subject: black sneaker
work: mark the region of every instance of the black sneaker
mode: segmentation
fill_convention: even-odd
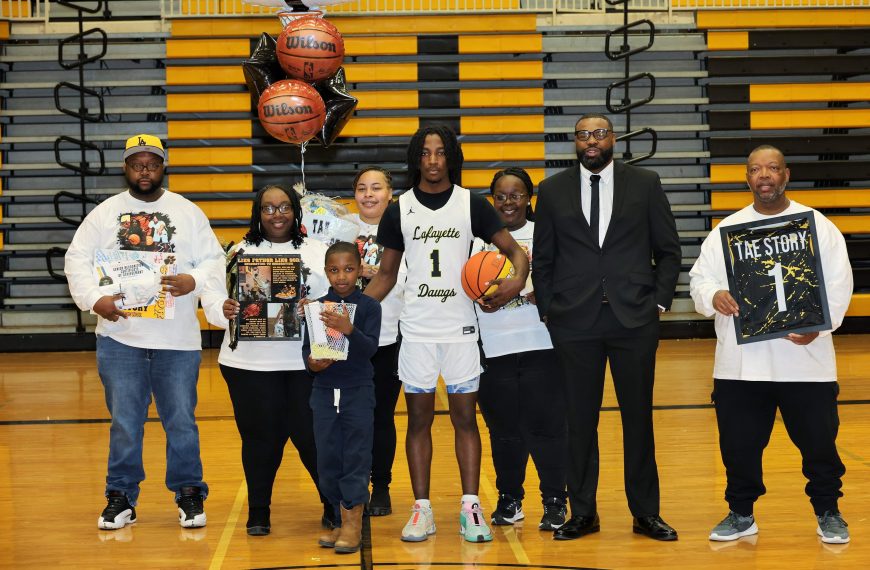
[[[373,487],[369,505],[369,516],[385,516],[391,514],[391,501],[388,487],[376,486],[378,487]]]
[[[246,531],[249,536],[265,536],[269,534],[271,529],[270,520],[270,510],[269,506],[264,508],[249,508],[248,520],[246,524]]]
[[[120,491],[109,491],[107,494],[107,505],[98,520],[98,528],[106,530],[114,530],[119,529],[136,522],[136,514],[135,509],[129,502],[125,494]]]
[[[550,531],[558,529],[565,523],[567,512],[566,505],[564,501],[557,498],[548,498],[543,501],[543,506],[544,512],[538,529]]]
[[[204,512],[203,500],[200,487],[183,487],[180,492],[180,496],[177,501],[179,517],[179,523],[182,527],[191,528],[197,528],[206,526],[206,515]]]
[[[507,494],[500,494],[496,509],[493,513],[491,520],[493,525],[511,525],[520,520],[524,519],[524,514],[522,510],[522,505],[520,501]]]
[[[323,505],[323,514],[321,520],[321,524],[322,528],[328,530],[333,529],[337,526],[339,521],[338,516],[334,509],[332,505],[327,503]]]

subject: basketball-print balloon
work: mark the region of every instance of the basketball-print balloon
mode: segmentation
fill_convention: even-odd
[[[276,51],[279,63],[284,71],[292,78],[312,82],[322,80],[332,76],[341,67],[345,51],[343,39],[337,28],[326,20],[313,16],[297,18],[286,26],[278,37]]]
[[[325,107],[322,98],[313,87],[303,82],[294,80],[282,80],[274,83],[263,92],[258,103],[258,113],[259,119],[265,130],[273,137],[285,142],[300,144],[309,140],[321,131],[325,117]]]

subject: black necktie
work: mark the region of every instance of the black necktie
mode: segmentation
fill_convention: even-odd
[[[601,177],[598,175],[591,175],[591,205],[590,210],[589,223],[594,241],[597,246],[599,243],[599,182]]]

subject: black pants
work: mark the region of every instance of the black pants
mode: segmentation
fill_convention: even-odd
[[[597,510],[596,497],[599,473],[598,422],[603,393],[606,366],[609,361],[622,422],[624,455],[624,482],[629,509],[635,517],[658,515],[660,503],[659,484],[655,454],[652,411],[655,360],[659,334],[658,319],[638,328],[628,329],[621,325],[608,305],[603,305],[594,327],[565,339],[553,336],[554,346],[565,375],[569,444],[568,493],[572,516],[592,516]]]
[[[394,419],[395,410],[401,387],[397,372],[397,358],[399,343],[379,347],[373,358],[375,391],[374,430],[371,471],[371,482],[374,487],[386,487],[390,485],[392,478],[391,471],[395,456],[397,441],[397,437]]]
[[[524,498],[524,483],[527,463],[530,453],[540,478],[540,490],[543,499],[556,498],[563,502],[566,496],[567,448],[567,428],[565,414],[563,376],[553,349],[524,352],[486,359],[488,369],[481,375],[478,402],[490,434],[493,462],[496,473],[496,486],[500,494],[506,494],[520,500]]]
[[[268,508],[271,502],[273,483],[282,460],[285,445],[289,437],[297,450],[301,460],[316,486],[318,485],[317,460],[313,426],[313,417],[309,402],[312,388],[312,379],[306,371],[279,371],[267,372],[244,370],[221,365],[220,369],[228,385],[236,422],[242,441],[242,461],[247,483],[249,509],[254,511]],[[326,502],[322,495],[321,502]]]
[[[720,449],[727,476],[725,497],[732,511],[745,516],[753,513],[753,503],[766,491],[762,477],[762,454],[769,442],[778,407],[789,437],[802,453],[802,473],[808,480],[805,490],[816,514],[821,516],[826,511],[836,511],[845,468],[838,454],[835,443],[839,425],[837,406],[838,386],[837,382],[764,382],[715,379],[713,396],[719,432]]]

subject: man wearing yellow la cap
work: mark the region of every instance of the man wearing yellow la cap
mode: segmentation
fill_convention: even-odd
[[[167,154],[159,137],[142,133],[127,140],[122,157],[127,190],[103,201],[88,214],[76,232],[65,258],[65,271],[73,299],[80,308],[98,315],[96,347],[98,368],[112,420],[106,484],[107,504],[97,522],[100,529],[113,530],[135,522],[140,483],[145,477],[142,458],[144,427],[152,394],[166,435],[166,485],[174,494],[182,527],[200,527],[206,524],[203,502],[209,491],[203,479],[198,430],[194,415],[201,346],[200,328],[196,313],[198,297],[208,278],[223,275],[223,252],[204,213],[192,202],[161,187]],[[154,297],[167,306],[174,303],[174,314],[170,320],[169,311],[121,310],[122,294],[109,295],[99,289],[95,274],[95,260],[98,250],[121,250],[151,252],[165,264],[176,266],[175,274],[163,274],[159,279],[166,298]]]

